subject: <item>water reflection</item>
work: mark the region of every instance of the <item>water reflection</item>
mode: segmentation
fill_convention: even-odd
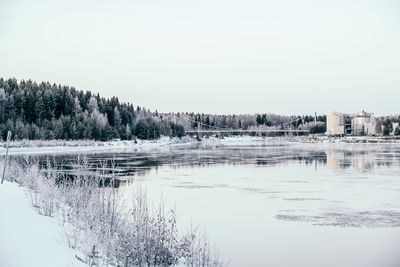
[[[49,162],[55,163],[59,169],[68,174],[73,175],[78,161],[81,165],[83,157],[88,171],[93,173],[101,167],[104,173],[113,174],[121,179],[126,180],[134,179],[135,176],[143,176],[153,169],[157,170],[160,166],[168,166],[172,168],[201,168],[213,165],[251,165],[261,167],[277,166],[295,163],[301,165],[320,167],[325,166],[332,171],[339,171],[351,168],[361,173],[370,171],[377,167],[384,166],[399,165],[400,149],[396,146],[377,145],[372,147],[355,145],[317,146],[312,147],[287,144],[271,145],[266,144],[262,145],[224,146],[213,147],[209,146],[193,146],[159,150],[154,150],[150,152],[136,152],[104,153],[90,153],[82,155],[43,155],[38,157],[42,167]]]
[[[376,167],[385,166],[399,165],[400,155],[400,150],[396,147],[379,147],[377,146],[373,148],[363,148],[366,150],[360,150],[360,147],[338,148],[332,150],[330,149],[325,151],[326,157],[326,164],[327,168],[337,171],[338,170],[342,170],[348,168],[352,168],[359,172],[368,172],[372,170]],[[353,149],[357,148],[357,150]]]
[[[376,162],[374,158],[371,158],[371,155],[366,155],[361,153],[357,156],[352,153],[349,153],[345,151],[338,151],[334,152],[330,151],[326,153],[327,161],[327,167],[332,170],[340,170],[352,167],[356,170],[360,172],[364,172],[373,169]]]

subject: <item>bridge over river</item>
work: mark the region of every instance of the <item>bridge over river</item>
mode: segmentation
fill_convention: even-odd
[[[285,134],[292,133],[301,134],[305,134],[309,133],[309,130],[302,129],[284,128],[294,122],[301,120],[301,118],[297,118],[294,120],[287,122],[281,124],[279,129],[264,128],[250,129],[236,129],[219,127],[211,125],[206,124],[198,121],[193,120],[184,116],[177,116],[180,118],[197,124],[197,129],[189,130],[185,130],[186,134],[193,135],[198,134],[196,135],[218,134],[218,135],[225,134],[264,134],[281,133]]]
[[[304,130],[284,129],[277,129],[279,130],[271,129],[227,129],[223,128],[225,129],[217,129],[219,130],[213,129],[208,130],[206,129],[198,130],[194,130],[184,131],[188,134],[207,134],[232,133],[307,133],[310,131],[308,130]]]
[[[172,117],[165,119],[176,123],[177,119],[182,119],[187,121],[191,123],[195,123],[195,129],[185,130],[185,133],[191,135],[208,135],[215,134],[219,135],[232,134],[256,134],[260,135],[265,134],[274,134],[278,133],[287,134],[291,133],[294,134],[307,134],[311,131],[304,129],[298,129],[291,127],[291,124],[303,119],[301,118],[297,118],[291,121],[285,122],[277,126],[278,128],[257,128],[245,129],[241,128],[237,129],[221,127],[216,126],[212,125],[206,124],[202,122],[194,120],[185,116],[173,114]],[[314,122],[316,124],[316,114]]]

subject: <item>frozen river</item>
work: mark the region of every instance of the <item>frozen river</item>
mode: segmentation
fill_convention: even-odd
[[[150,199],[157,199],[162,194],[170,206],[176,207],[180,229],[187,229],[191,223],[205,228],[211,240],[217,244],[223,257],[230,260],[230,266],[351,266],[370,267],[400,266],[400,145],[356,144],[302,144],[273,142],[261,139],[253,142],[238,142],[216,145],[212,143],[188,146],[179,146],[144,152],[125,150],[114,153],[87,154],[90,163],[106,162],[110,166],[112,160],[116,170],[122,178],[131,181],[121,186],[120,190],[127,194],[138,184],[146,186]],[[52,156],[67,169],[73,155]]]

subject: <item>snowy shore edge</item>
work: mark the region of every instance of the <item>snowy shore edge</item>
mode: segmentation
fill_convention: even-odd
[[[162,137],[162,138],[155,140],[137,140],[136,142],[132,140],[122,141],[106,141],[106,142],[90,140],[75,140],[71,141],[63,140],[48,140],[44,141],[40,140],[23,140],[10,142],[10,155],[21,154],[45,154],[68,153],[77,153],[104,152],[116,150],[125,150],[129,151],[153,149],[163,147],[167,147],[192,144],[197,142],[197,140],[189,137],[179,138]],[[6,150],[6,146],[5,142],[0,142],[0,154],[4,154]]]
[[[137,151],[153,149],[166,148],[176,146],[193,145],[197,144],[204,145],[245,145],[257,143],[284,144],[304,143],[331,144],[360,144],[364,143],[371,144],[378,144],[387,143],[400,144],[400,137],[345,136],[346,137],[329,137],[321,135],[307,135],[309,136],[270,137],[248,136],[231,136],[222,138],[212,137],[208,137],[198,140],[193,137],[174,138],[164,137],[154,140],[120,141],[106,141],[106,142],[90,140],[77,140],[73,141],[61,140],[50,140],[46,141],[38,140],[28,140],[14,141],[10,143],[10,155],[23,154],[44,154],[67,153],[111,152],[115,150]],[[0,154],[4,154],[6,149],[6,142],[0,142]]]
[[[40,267],[66,266],[71,267],[88,266],[77,259],[74,255],[81,255],[81,253],[69,247],[65,235],[65,231],[55,218],[48,217],[40,215],[32,206],[28,196],[23,187],[16,183],[12,183],[7,181],[0,185],[0,210],[2,214],[0,222],[0,266],[15,267],[25,266]]]

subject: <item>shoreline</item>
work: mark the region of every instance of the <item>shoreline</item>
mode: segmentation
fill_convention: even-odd
[[[76,153],[108,152],[125,150],[128,151],[142,151],[163,148],[169,148],[175,146],[184,146],[200,144],[201,145],[244,145],[257,143],[261,141],[264,143],[279,144],[372,144],[400,144],[400,137],[391,136],[387,137],[358,136],[333,137],[313,135],[307,136],[273,137],[245,136],[229,136],[222,139],[214,137],[203,138],[199,141],[193,137],[186,136],[180,139],[176,138],[162,137],[156,140],[137,140],[137,143],[131,140],[119,141],[105,141],[83,140],[31,140],[11,141],[10,146],[9,155],[47,154]],[[5,142],[0,142],[0,154],[5,154],[6,148]]]
[[[361,143],[376,144],[389,143],[393,144],[400,143],[400,136],[354,136],[334,137],[330,137],[323,135],[311,135],[307,136],[298,136],[292,137],[292,142],[305,143],[345,143],[343,144],[350,143]]]
[[[175,138],[163,137],[156,140],[137,140],[137,144],[134,140],[116,141],[105,141],[83,140],[73,140],[69,141],[65,140],[30,140],[14,141],[10,142],[9,155],[48,154],[80,153],[103,152],[111,151],[132,150],[137,151],[155,149],[162,147],[169,147],[173,146],[193,144],[197,141],[193,138],[181,138],[183,139]],[[0,142],[0,154],[5,154],[6,148],[5,142]]]

